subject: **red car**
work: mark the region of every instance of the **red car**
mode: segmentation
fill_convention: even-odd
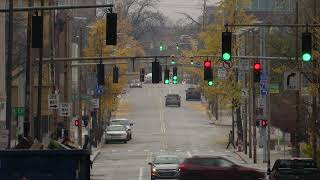
[[[183,163],[179,165],[179,180],[266,180],[266,174],[255,169],[245,167],[238,165],[231,161],[223,157],[215,157],[195,156],[190,158],[185,159]]]

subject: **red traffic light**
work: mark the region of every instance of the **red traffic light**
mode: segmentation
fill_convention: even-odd
[[[74,126],[80,126],[80,120],[75,120],[74,124],[76,125]]]
[[[262,127],[266,127],[268,125],[268,121],[266,120],[261,120],[261,125]]]
[[[204,67],[207,68],[211,68],[211,61],[210,60],[206,60],[205,62],[204,60]]]
[[[254,63],[254,68],[253,66],[254,70],[255,71],[261,71],[261,63]]]

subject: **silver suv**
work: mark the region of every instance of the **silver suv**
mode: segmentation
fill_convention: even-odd
[[[129,121],[131,120],[123,118],[122,118],[120,119],[114,119],[110,120],[110,125],[122,125],[126,127],[127,135],[128,135],[127,138],[128,141],[132,139],[132,132],[133,128],[131,127],[133,127],[133,123]]]

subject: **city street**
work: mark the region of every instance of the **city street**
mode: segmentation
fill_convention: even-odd
[[[217,127],[211,124],[206,114],[203,110],[201,102],[195,101],[185,101],[185,91],[189,85],[165,85],[160,84],[156,85],[146,85],[141,89],[131,89],[122,100],[128,103],[132,112],[128,112],[128,117],[124,117],[132,120],[134,124],[133,139],[126,144],[107,144],[103,145],[100,155],[96,158],[91,175],[92,180],[143,180],[150,179],[150,168],[147,163],[150,162],[154,155],[165,154],[176,154],[182,157],[186,157],[196,155],[223,155],[236,162],[243,163],[237,155],[232,152],[234,150],[226,151],[224,142],[226,141],[230,127],[222,126]],[[182,103],[181,107],[165,107],[164,102],[164,96],[169,93],[177,93],[181,95],[182,99]]]

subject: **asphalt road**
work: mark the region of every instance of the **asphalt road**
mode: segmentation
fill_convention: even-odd
[[[223,155],[236,162],[242,163],[239,157],[231,151],[226,150],[224,142],[227,138],[230,127],[216,126],[211,124],[201,102],[185,101],[185,91],[189,85],[165,85],[160,84],[156,85],[146,85],[141,89],[132,89],[124,96],[122,100],[128,102],[131,110],[126,116],[133,121],[134,125],[133,135],[133,139],[126,144],[107,144],[102,147],[101,152],[94,162],[91,179],[96,180],[150,180],[150,168],[146,163],[151,162],[153,155],[164,154],[176,154],[183,158],[195,155]],[[164,102],[164,96],[169,93],[179,93],[182,97],[182,104],[180,108],[176,107],[165,107]]]

